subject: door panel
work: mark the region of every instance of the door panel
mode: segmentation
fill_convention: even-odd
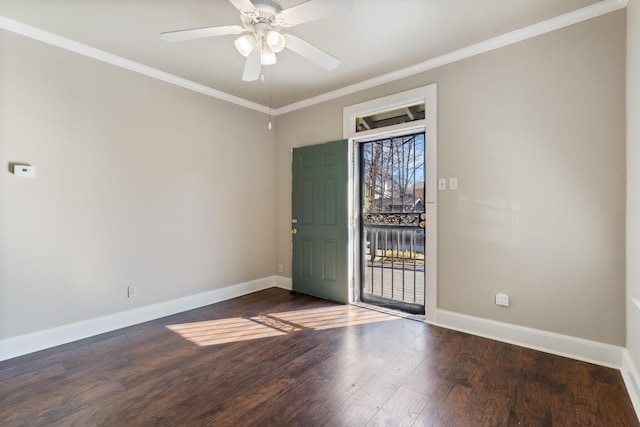
[[[292,286],[294,291],[333,300],[339,302],[348,302],[348,199],[348,183],[347,140],[342,140],[314,146],[294,148],[292,164],[292,243],[293,247],[292,270]]]

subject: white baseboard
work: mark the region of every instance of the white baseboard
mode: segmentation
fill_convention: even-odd
[[[52,347],[122,328],[201,307],[276,286],[291,290],[290,278],[288,286],[285,279],[277,276],[270,276],[264,278],[225,287],[164,302],[115,313],[70,324],[6,339],[0,340],[0,361],[9,359]]]
[[[640,419],[640,372],[634,363],[627,349],[625,349],[623,353],[623,361],[621,371],[627,390],[632,402],[638,418]]]
[[[281,276],[275,276],[275,280],[276,286],[283,289],[292,290],[292,279],[290,278],[285,277]]]
[[[566,357],[617,369],[622,368],[622,357],[624,348],[617,346],[570,336],[506,323],[476,317],[443,310],[437,310],[435,325],[491,339]]]

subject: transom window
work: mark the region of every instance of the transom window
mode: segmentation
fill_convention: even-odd
[[[369,131],[367,130],[376,129],[425,119],[425,102],[419,103],[390,110],[367,115],[359,116],[355,118],[355,128],[356,132]]]

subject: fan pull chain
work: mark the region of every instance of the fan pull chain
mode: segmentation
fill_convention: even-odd
[[[271,69],[270,71],[269,96],[269,116],[268,129],[272,131],[272,95],[273,69]]]

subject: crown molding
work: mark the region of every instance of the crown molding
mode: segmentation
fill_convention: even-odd
[[[337,98],[424,72],[465,59],[538,36],[606,14],[626,7],[628,0],[605,0],[589,6],[495,37],[451,52],[411,66],[352,85],[282,107],[273,111],[276,116],[324,102]]]
[[[177,76],[93,47],[46,31],[9,18],[4,16],[0,16],[0,28],[18,34],[55,46],[131,71],[200,93],[212,97],[264,113],[269,114],[270,108],[247,100]]]
[[[148,66],[37,28],[4,16],[0,16],[0,28],[98,60],[172,84],[209,96],[257,111],[275,116],[284,114],[397,80],[408,77],[519,42],[597,17],[626,7],[629,0],[604,0],[592,5],[483,41],[399,70],[297,102],[272,110],[268,107]]]

